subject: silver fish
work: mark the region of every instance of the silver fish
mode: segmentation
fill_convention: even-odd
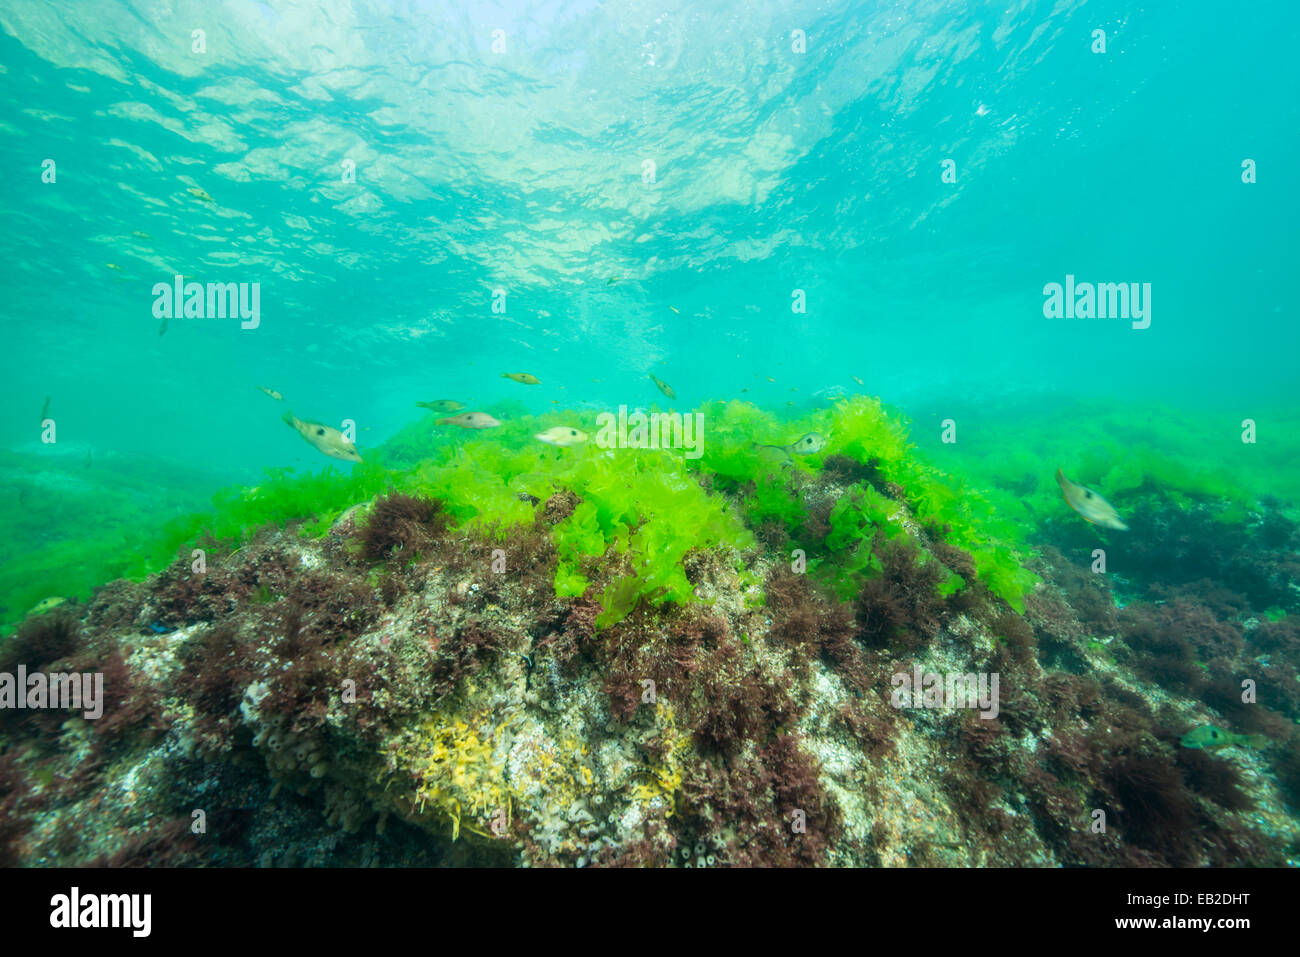
[[[1105,528],[1127,531],[1129,527],[1123,522],[1115,509],[1103,498],[1092,490],[1072,482],[1064,475],[1063,470],[1058,468],[1056,479],[1061,489],[1066,503],[1087,521]]]
[[[588,437],[586,433],[578,429],[566,426],[556,426],[533,436],[538,440],[545,443],[562,447],[569,447],[581,444],[586,441]]]
[[[500,421],[485,413],[479,412],[467,412],[456,416],[437,419],[435,424],[444,425],[454,425],[467,429],[482,429],[496,427],[501,425]]]
[[[287,411],[282,418],[286,423],[297,430],[304,439],[324,454],[337,458],[354,462],[363,462],[356,448],[338,429],[313,421],[303,421],[294,416],[291,412]]]
[[[810,432],[801,437],[795,442],[784,446],[755,444],[755,449],[767,457],[780,458],[777,453],[782,453],[786,456],[814,454],[824,449],[827,443],[826,437],[820,433]]]

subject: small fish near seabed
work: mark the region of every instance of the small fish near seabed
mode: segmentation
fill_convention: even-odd
[[[54,608],[65,603],[65,598],[61,597],[48,597],[37,603],[28,613],[30,615],[42,614],[49,611]]]
[[[1223,747],[1239,747],[1262,748],[1270,742],[1266,736],[1257,734],[1253,735],[1236,734],[1212,725],[1200,725],[1183,735],[1179,742],[1182,746],[1191,749],[1215,749]]]
[[[213,198],[205,191],[203,189],[195,187],[186,188],[188,193],[198,199],[204,202],[210,203],[214,202]]]
[[[569,447],[578,445],[586,442],[588,437],[586,433],[575,428],[564,426],[557,426],[534,435],[536,439],[545,443],[561,447]]]
[[[675,391],[669,385],[652,374],[649,374],[649,377],[660,391],[669,399],[676,399]]]
[[[418,407],[424,408],[432,412],[441,414],[457,412],[465,408],[464,404],[454,400],[448,399],[442,399],[425,402],[417,402],[414,404]]]
[[[1063,470],[1058,468],[1056,475],[1056,479],[1061,488],[1064,499],[1068,505],[1090,523],[1109,529],[1127,531],[1129,527],[1123,522],[1115,509],[1097,493],[1087,488],[1072,482],[1064,475]]]
[[[261,386],[256,386],[255,388],[276,400],[283,401],[283,396],[280,392]]]
[[[335,458],[355,462],[363,461],[355,446],[343,436],[342,432],[332,427],[313,421],[303,421],[294,416],[291,411],[286,411],[282,419],[291,427],[295,428],[304,439],[322,453]]]
[[[48,418],[51,402],[51,396],[46,395],[41,413],[41,420],[42,427]]]
[[[820,451],[826,447],[827,441],[826,437],[820,433],[811,432],[802,436],[793,443],[784,446],[772,445],[766,445],[755,443],[754,448],[761,456],[777,460],[783,460],[788,459],[794,455],[809,455]]]
[[[466,429],[486,429],[500,426],[501,422],[488,414],[480,412],[467,412],[456,416],[437,419],[435,424],[442,425],[453,425]]]
[[[507,378],[519,383],[529,385],[535,385],[540,384],[540,380],[536,377],[527,373],[502,373],[502,377]]]

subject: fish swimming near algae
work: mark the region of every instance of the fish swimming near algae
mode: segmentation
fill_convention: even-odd
[[[290,427],[295,428],[304,439],[324,454],[336,458],[354,462],[364,461],[353,443],[347,440],[339,430],[317,422],[300,420],[289,411],[285,411],[283,419]]]
[[[64,597],[47,597],[39,602],[32,608],[28,612],[29,615],[36,615],[45,613],[56,607],[65,603]]]
[[[456,416],[437,419],[435,424],[444,425],[453,425],[466,429],[481,429],[497,427],[501,425],[500,421],[485,413],[479,412],[467,412]]]
[[[454,413],[466,408],[464,404],[455,400],[449,399],[440,399],[426,402],[416,402],[415,405],[435,413],[441,414]]]
[[[543,432],[538,433],[533,437],[542,442],[561,447],[569,447],[581,444],[587,440],[587,434],[581,430],[567,426],[555,426]]]
[[[1070,481],[1064,474],[1063,470],[1058,468],[1056,478],[1067,504],[1088,522],[1102,527],[1116,530],[1127,531],[1129,526],[1123,522],[1116,510],[1107,501],[1094,491]]]
[[[1233,746],[1238,747],[1262,748],[1269,743],[1267,737],[1258,734],[1252,735],[1236,734],[1213,725],[1205,724],[1197,727],[1183,735],[1179,742],[1182,746],[1191,749],[1214,749]]]
[[[816,453],[825,448],[827,441],[825,436],[817,432],[810,432],[802,436],[793,443],[786,445],[767,445],[755,443],[754,448],[762,456],[775,460],[784,461],[789,459],[794,455],[807,455]]]
[[[654,375],[650,373],[649,377],[660,391],[669,399],[675,399],[676,395],[672,387],[665,382]]]

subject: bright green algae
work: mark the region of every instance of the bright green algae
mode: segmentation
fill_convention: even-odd
[[[904,489],[910,519],[972,555],[980,580],[1017,610],[1036,579],[1022,565],[1045,518],[1070,522],[1051,475],[1056,467],[1130,505],[1155,493],[1173,503],[1214,501],[1216,521],[1237,522],[1268,493],[1293,491],[1270,446],[1252,453],[1254,466],[1245,472],[1187,464],[1203,460],[1205,438],[1173,411],[1126,426],[1099,404],[1079,403],[1071,429],[1060,428],[1060,415],[1016,416],[1017,428],[1002,428],[991,421],[957,445],[923,453],[910,441],[908,424],[875,399],[855,397],[798,418],[780,418],[741,400],[711,402],[696,410],[705,417],[703,455],[691,460],[680,451],[560,449],[538,443],[532,434],[558,424],[575,425],[596,436],[596,413],[587,411],[528,416],[516,402],[494,411],[506,424],[480,433],[436,427],[430,415],[408,425],[345,473],[332,466],[315,473],[270,468],[260,486],[221,489],[209,509],[157,524],[157,498],[174,511],[189,497],[148,490],[141,477],[119,478],[107,468],[86,473],[86,488],[57,491],[60,529],[31,504],[50,495],[35,473],[6,503],[22,541],[47,543],[12,556],[0,569],[0,602],[9,625],[46,596],[87,597],[95,586],[121,576],[138,580],[170,563],[180,548],[207,536],[240,542],[261,526],[301,521],[303,535],[322,535],[344,510],[391,489],[438,498],[455,523],[485,527],[504,540],[512,527],[532,523],[549,496],[567,489],[583,502],[551,531],[559,556],[554,586],[561,597],[582,595],[590,587],[592,566],[605,557],[627,563],[622,577],[600,593],[603,626],[623,616],[642,598],[654,604],[694,600],[681,564],[688,551],[726,545],[744,552],[754,546],[754,532],[773,520],[787,531],[792,548],[807,548],[809,572],[846,599],[879,567],[875,549],[904,531],[898,504],[864,481],[846,484],[830,513],[831,532],[821,541],[806,540],[802,527],[810,511],[801,490],[834,454],[872,465],[879,478]],[[786,444],[810,430],[830,439],[824,451],[778,464],[755,452],[754,444]],[[94,515],[95,537],[75,534],[77,514]],[[939,588],[948,594],[967,584],[951,575]],[[1225,421],[1223,441],[1234,440],[1235,421]],[[933,464],[941,456],[964,480]],[[23,464],[15,459],[9,470],[21,475]]]
[[[66,544],[66,568],[43,567],[43,582],[9,608],[10,621],[45,594],[87,595],[86,574],[102,569],[104,581],[114,577],[140,578],[167,565],[180,548],[204,538],[244,541],[259,527],[302,521],[301,535],[322,536],[345,509],[391,490],[439,499],[455,525],[475,526],[505,542],[512,527],[533,523],[552,495],[569,491],[581,501],[551,532],[559,557],[554,586],[559,597],[585,594],[596,563],[620,562],[622,571],[598,596],[603,609],[597,624],[605,627],[629,613],[641,599],[655,605],[696,600],[682,564],[690,550],[729,547],[743,553],[756,547],[754,530],[775,519],[788,529],[793,547],[809,546],[809,570],[846,598],[879,567],[872,548],[904,532],[905,515],[896,503],[862,480],[845,486],[830,514],[831,533],[821,542],[801,542],[799,531],[809,511],[800,491],[833,454],[871,465],[880,478],[903,488],[912,519],[972,554],[979,576],[992,591],[1019,609],[1036,578],[1022,567],[1025,529],[1000,516],[984,496],[923,461],[909,441],[906,423],[874,399],[855,397],[800,418],[783,420],[743,401],[709,403],[699,410],[704,422],[703,455],[692,459],[680,450],[604,450],[592,444],[562,450],[535,441],[532,434],[557,424],[574,424],[594,437],[598,430],[594,411],[516,417],[498,429],[470,432],[435,427],[430,417],[409,425],[345,474],[330,466],[314,474],[272,468],[258,487],[224,489],[214,496],[212,510],[172,520],[157,535],[123,542],[132,552],[96,566],[84,550]],[[755,451],[755,444],[785,444],[807,431],[823,432],[830,440],[822,452],[777,465]],[[964,584],[953,575],[942,587],[949,593]]]
[[[1212,504],[1215,522],[1239,525],[1267,499],[1299,520],[1300,472],[1294,466],[1300,432],[1300,414],[1289,408],[1252,409],[1252,422],[1258,422],[1258,443],[1242,442],[1244,413],[1221,409],[1198,412],[1146,405],[1139,417],[1123,406],[1094,399],[1032,404],[1021,401],[988,408],[962,422],[962,440],[943,449],[943,460],[979,487],[1000,513],[1021,525],[1036,525],[1053,515],[1069,518],[1060,508],[1061,495],[1053,475],[1061,467],[1071,479],[1102,492],[1112,504],[1123,503],[1131,512],[1136,501],[1157,497],[1166,505],[1184,509],[1197,504]]]

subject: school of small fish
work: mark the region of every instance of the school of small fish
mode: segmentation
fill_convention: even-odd
[[[1088,522],[1103,528],[1124,531],[1129,529],[1115,509],[1099,493],[1069,480],[1059,468],[1055,475],[1066,504]],[[314,421],[302,421],[287,411],[282,418],[310,444],[327,456],[361,463],[362,459],[354,444],[337,429]],[[501,427],[501,421],[487,413],[479,411],[463,411],[465,404],[455,399],[445,398],[427,401],[417,401],[415,405],[441,416],[435,420],[436,425],[479,430]],[[828,438],[819,432],[808,432],[788,445],[753,443],[754,452],[762,457],[785,464],[792,462],[794,456],[812,455],[825,450]],[[573,426],[559,425],[534,434],[537,441],[563,449],[584,444],[588,439],[587,433]],[[502,377],[524,385],[541,385],[541,380],[530,372],[501,373]],[[667,383],[650,372],[648,377],[664,396],[676,400],[676,391]],[[283,394],[266,386],[256,386],[258,390],[275,400],[283,401]],[[41,420],[48,415],[50,398],[46,397]],[[1214,744],[1188,744],[1184,742],[1187,747],[1208,747]],[[854,374],[852,379],[860,385],[866,384]],[[776,382],[771,376],[766,381]]]

